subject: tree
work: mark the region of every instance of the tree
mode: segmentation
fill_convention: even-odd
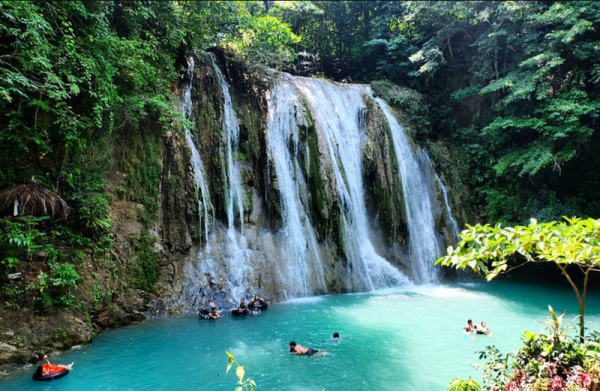
[[[527,263],[554,263],[565,277],[573,289],[579,305],[580,312],[579,325],[581,342],[584,338],[584,325],[585,303],[590,273],[594,271],[600,271],[600,220],[575,218],[569,219],[565,217],[566,221],[543,223],[539,223],[533,218],[529,226],[502,227],[500,223],[494,227],[487,225],[468,226],[460,235],[461,239],[456,248],[448,247],[448,254],[437,260],[436,264],[462,269],[469,267],[475,271],[484,273],[488,282],[500,274],[506,273]],[[573,275],[573,270],[579,270],[583,275],[583,280],[579,286]]]

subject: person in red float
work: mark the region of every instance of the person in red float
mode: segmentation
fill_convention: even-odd
[[[74,362],[68,365],[57,365],[51,364],[48,358],[48,356],[49,355],[41,353],[42,359],[46,361],[46,363],[42,365],[42,375],[45,376],[52,375],[61,372],[65,370],[71,370],[74,364]]]

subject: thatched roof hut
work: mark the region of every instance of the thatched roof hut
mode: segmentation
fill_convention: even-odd
[[[48,190],[42,185],[31,180],[30,182],[5,189],[0,192],[0,211],[13,216],[21,215],[44,216],[50,216],[53,221],[59,221],[67,219],[69,208],[65,201],[55,193]]]

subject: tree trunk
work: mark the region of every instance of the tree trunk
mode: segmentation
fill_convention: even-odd
[[[566,266],[560,265],[562,264],[557,264],[562,273],[567,279],[569,283],[572,287],[574,291],[579,305],[580,311],[580,317],[579,321],[580,327],[580,342],[583,343],[585,334],[584,327],[585,301],[585,294],[587,290],[587,280],[589,269],[585,274],[584,289],[584,293],[582,297],[577,286],[571,278],[566,271]]]

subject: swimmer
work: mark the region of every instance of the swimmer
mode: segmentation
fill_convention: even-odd
[[[333,332],[333,340],[334,342],[339,343],[340,341],[340,337],[339,333],[335,332],[334,334]]]
[[[251,307],[250,305],[249,313],[252,315],[257,315],[261,313],[261,310],[259,306],[257,301],[253,301]]]
[[[244,298],[242,298],[239,305],[238,310],[241,313],[243,313],[247,311],[247,306]]]
[[[212,309],[210,313],[208,314],[208,318],[211,319],[216,319],[220,318],[220,314],[218,312],[216,307],[212,307]]]
[[[470,334],[477,334],[477,326],[475,325],[473,325],[473,323],[471,319],[468,320],[468,325],[465,327],[464,328],[465,333]]]
[[[290,345],[290,353],[294,355],[306,355],[312,358],[320,356],[326,355],[326,351],[321,351],[314,349],[305,347],[301,345],[296,343],[295,341],[291,341],[289,345]]]
[[[487,328],[486,322],[482,321],[480,326],[478,330],[477,329],[477,334],[485,334],[491,336],[494,334]]]

